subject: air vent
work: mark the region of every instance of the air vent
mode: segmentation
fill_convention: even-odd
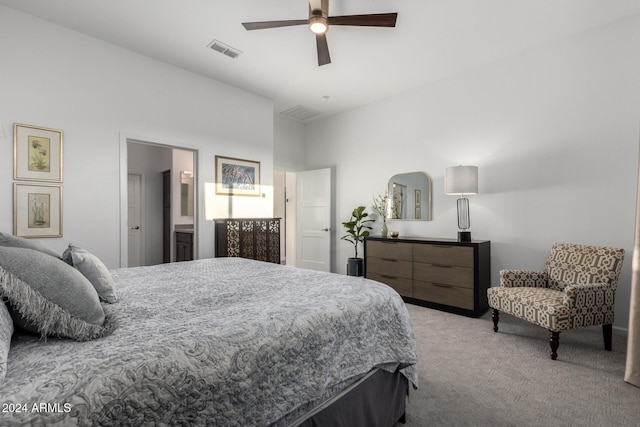
[[[280,111],[280,115],[295,120],[302,122],[310,119],[320,115],[322,113],[313,109],[299,105],[294,107],[293,107],[281,112]]]
[[[225,55],[233,59],[237,59],[242,53],[241,51],[214,39],[214,40],[209,43],[207,47],[217,52]]]

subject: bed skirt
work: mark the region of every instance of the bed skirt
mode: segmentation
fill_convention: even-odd
[[[391,427],[398,422],[405,423],[405,404],[409,388],[407,378],[398,371],[392,373],[379,369],[374,369],[359,380],[335,396],[315,408],[290,425],[294,427]]]

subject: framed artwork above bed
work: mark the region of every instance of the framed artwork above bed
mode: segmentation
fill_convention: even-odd
[[[216,177],[215,184],[216,194],[220,195],[247,196],[260,196],[260,162],[219,156],[215,156],[216,164],[215,173]]]
[[[63,178],[63,131],[59,130],[14,123],[14,180],[27,180],[61,182]]]
[[[62,237],[62,185],[46,185],[14,183],[14,235],[20,237],[31,238]]]

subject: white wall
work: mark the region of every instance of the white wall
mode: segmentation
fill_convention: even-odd
[[[273,158],[273,108],[270,100],[148,58],[4,7],[0,7],[0,51],[3,55],[0,70],[0,122],[9,134],[0,144],[0,230],[12,232],[13,216],[12,190],[13,150],[10,131],[14,122],[64,130],[64,237],[60,239],[41,239],[46,246],[61,252],[70,241],[95,253],[110,267],[120,266],[120,160],[123,135],[150,142],[166,141],[175,146],[199,149],[198,197],[204,197],[204,182],[214,182],[214,158],[216,154],[261,161],[262,184],[269,188],[272,184]],[[210,257],[214,254],[213,223],[204,221],[204,203],[200,203],[199,257]],[[271,191],[265,191],[265,198],[243,198],[243,206],[257,216],[272,216]]]
[[[351,210],[361,204],[371,207],[373,195],[384,192],[388,178],[396,173],[423,170],[433,177],[433,222],[390,222],[390,229],[398,229],[402,235],[456,238],[456,197],[444,195],[443,175],[446,167],[462,164],[479,165],[479,195],[470,197],[471,231],[474,238],[492,240],[492,285],[498,285],[498,270],[505,268],[542,268],[551,243],[560,241],[621,247],[627,254],[617,295],[616,327],[627,327],[634,227],[640,112],[640,17],[636,17],[438,82],[369,106],[310,123],[306,127],[306,165],[308,169],[336,166],[337,222],[348,219]],[[338,229],[335,236],[337,260],[350,256],[350,246],[339,239],[344,230]],[[344,263],[337,261],[337,271],[344,272]]]
[[[298,171],[305,170],[305,128],[303,124],[296,122],[292,120],[283,118],[276,114],[274,117],[274,164],[278,169],[286,171]]]

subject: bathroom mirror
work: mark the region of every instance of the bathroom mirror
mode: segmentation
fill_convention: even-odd
[[[390,178],[388,186],[388,194],[392,202],[392,206],[390,219],[417,220],[432,220],[432,182],[430,176],[423,172],[411,172],[394,175]]]
[[[180,188],[181,198],[181,216],[193,216],[193,185],[194,181],[193,176],[193,172],[187,171],[183,171],[181,174],[181,184]]]

